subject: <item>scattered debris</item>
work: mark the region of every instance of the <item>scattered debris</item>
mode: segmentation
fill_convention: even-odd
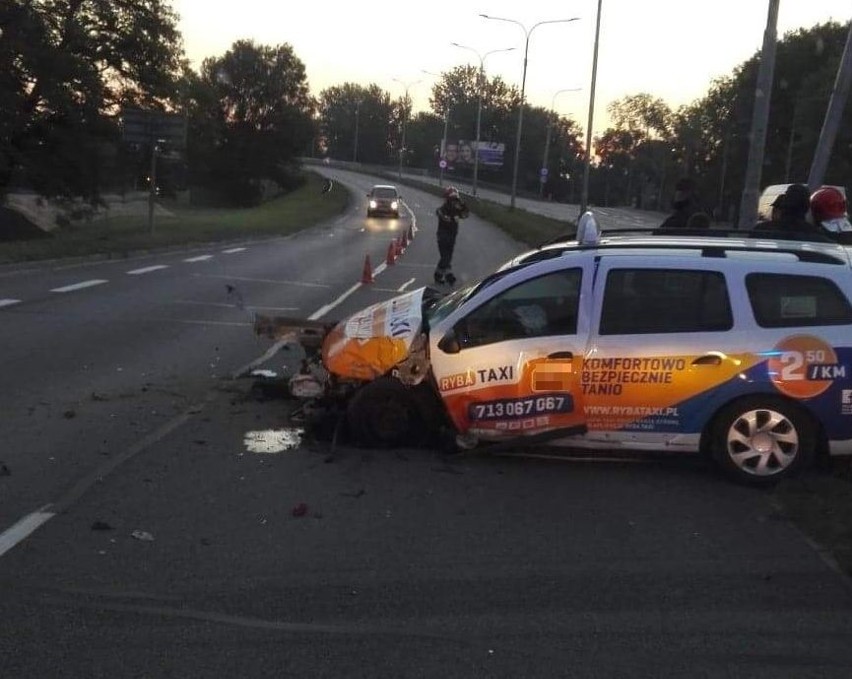
[[[277,373],[274,371],[266,369],[257,369],[251,371],[250,375],[251,377],[269,379],[274,379],[278,377]]]
[[[299,503],[294,506],[291,512],[292,516],[296,518],[300,518],[306,516],[308,509],[307,504],[303,503]]]
[[[97,520],[93,523],[90,530],[97,531],[106,531],[113,530],[113,526],[105,522]]]
[[[93,391],[91,394],[91,399],[94,401],[100,402],[107,401],[108,397],[106,395],[98,393]]]
[[[366,494],[366,491],[362,488],[355,492],[348,492],[340,493],[341,496],[355,498],[359,498]]]
[[[200,543],[203,546],[209,546],[211,545],[211,541],[209,539],[205,538],[201,538]]]
[[[72,419],[76,416],[76,412],[73,410],[68,410],[64,411],[63,416],[66,419]]]
[[[12,475],[11,471],[8,466],[4,463],[0,463],[0,476],[10,476]]]
[[[207,444],[207,441],[203,439],[197,439],[193,441],[195,444],[200,445],[202,446]]]
[[[150,542],[154,541],[154,536],[150,532],[139,530],[135,530],[131,533],[131,537],[137,540],[141,541]]]

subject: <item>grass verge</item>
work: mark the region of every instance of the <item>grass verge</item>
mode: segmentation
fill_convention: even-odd
[[[27,261],[93,255],[125,256],[131,252],[179,245],[243,239],[249,237],[269,237],[286,235],[309,227],[344,212],[350,200],[350,192],[336,184],[331,192],[322,194],[323,179],[314,172],[306,172],[306,183],[297,190],[252,208],[213,209],[176,205],[167,205],[173,216],[156,216],[154,233],[148,232],[147,213],[131,216],[109,217],[58,229],[49,238],[0,243],[0,263]]]

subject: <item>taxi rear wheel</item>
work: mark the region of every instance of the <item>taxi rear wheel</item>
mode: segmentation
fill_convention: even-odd
[[[396,379],[389,377],[382,377],[362,387],[355,393],[348,405],[346,414],[347,424],[354,443],[360,446],[368,447],[387,448],[420,443],[424,434],[425,424],[421,405],[413,388],[404,385]]]
[[[736,480],[752,485],[765,486],[773,484],[811,464],[815,454],[816,440],[815,430],[811,418],[798,406],[781,398],[767,396],[744,398],[729,405],[719,413],[712,430],[711,451],[713,459],[722,469]]]

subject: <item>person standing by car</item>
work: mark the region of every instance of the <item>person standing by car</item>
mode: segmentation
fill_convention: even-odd
[[[460,198],[458,190],[451,186],[445,189],[444,193],[445,201],[435,210],[438,218],[437,241],[440,258],[434,273],[435,284],[441,284],[445,283],[453,285],[456,279],[452,271],[452,260],[459,223],[459,219],[467,218],[469,214],[469,208]]]
[[[811,235],[815,237],[820,236],[820,229],[806,219],[811,203],[810,194],[807,186],[800,184],[791,184],[786,190],[784,194],[780,195],[773,204],[772,219],[756,223],[755,230],[765,232],[779,232],[785,235],[795,235],[800,239]]]
[[[675,193],[672,202],[673,213],[660,225],[659,229],[669,229],[686,228],[689,218],[695,213],[700,211],[695,183],[690,178],[682,178],[677,183],[675,187]]]
[[[834,187],[824,186],[813,193],[810,199],[810,207],[813,220],[817,227],[821,229],[828,237],[842,244],[852,244],[852,225],[849,220],[847,212],[847,205],[845,197],[841,191]]]

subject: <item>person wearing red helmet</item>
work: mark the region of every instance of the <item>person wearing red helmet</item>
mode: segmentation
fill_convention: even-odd
[[[440,207],[435,210],[438,218],[437,241],[440,258],[434,273],[435,284],[447,283],[453,285],[456,279],[451,269],[453,253],[459,225],[459,219],[465,219],[469,214],[469,208],[460,198],[459,192],[455,187],[449,186],[444,191],[444,201]]]
[[[814,223],[832,239],[842,243],[852,243],[852,225],[849,220],[847,212],[847,205],[845,197],[841,191],[831,186],[823,186],[812,194],[810,201],[811,213]]]

